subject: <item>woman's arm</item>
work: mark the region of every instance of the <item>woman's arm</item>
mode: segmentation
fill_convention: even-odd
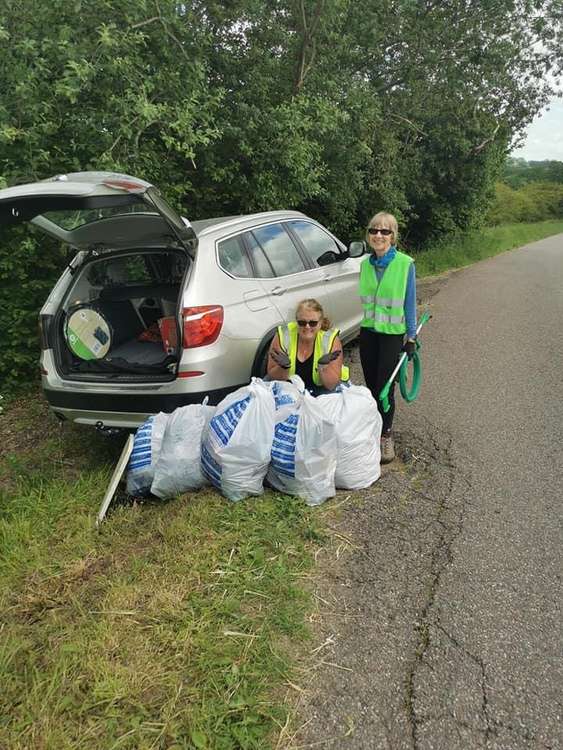
[[[270,345],[267,366],[267,375],[273,380],[289,380],[289,369],[285,369],[276,362],[271,355],[273,351],[281,352],[282,350],[277,332]]]
[[[332,391],[341,381],[341,370],[343,363],[342,344],[338,336],[334,339],[331,351],[339,351],[338,357],[327,365],[319,365],[319,376],[324,387]]]

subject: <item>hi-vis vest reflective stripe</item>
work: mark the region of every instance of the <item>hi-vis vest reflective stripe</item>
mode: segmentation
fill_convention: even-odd
[[[410,256],[398,251],[384,272],[380,282],[378,282],[375,269],[369,261],[369,257],[363,260],[361,264],[359,289],[364,316],[360,326],[373,329],[379,332],[389,334],[404,334],[406,330],[406,323],[404,313],[404,302],[410,265],[414,262]]]
[[[279,326],[277,330],[278,336],[282,349],[288,354],[290,361],[289,376],[294,375],[296,371],[298,336],[298,324],[295,322],[291,322],[286,325]],[[334,341],[339,332],[338,328],[332,328],[325,331],[322,330],[317,333],[315,341],[313,360],[313,381],[315,385],[322,386],[322,382],[319,375],[318,368],[318,360],[325,354],[330,353]],[[343,365],[341,369],[341,381],[349,381],[349,368]]]

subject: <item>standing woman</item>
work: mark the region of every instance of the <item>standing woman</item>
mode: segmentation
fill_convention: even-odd
[[[391,213],[379,212],[372,217],[367,230],[367,241],[372,253],[361,262],[359,291],[364,315],[360,331],[360,351],[361,363],[366,384],[376,401],[383,420],[381,443],[381,463],[388,463],[395,458],[395,453],[392,426],[395,409],[394,383],[389,392],[389,411],[384,413],[379,394],[396,366],[403,350],[411,360],[415,350],[416,328],[416,279],[414,262],[411,257],[397,250],[398,226],[396,218]]]
[[[295,373],[302,378],[306,388],[314,396],[334,390],[341,382],[349,378],[348,368],[343,365],[342,345],[338,336],[338,329],[332,328],[319,302],[314,299],[305,299],[299,303],[295,315],[296,319],[278,328],[270,347],[267,368],[267,374],[270,380],[286,380]]]

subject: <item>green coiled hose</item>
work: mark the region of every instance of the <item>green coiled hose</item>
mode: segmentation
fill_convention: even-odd
[[[418,354],[418,350],[421,345],[416,341],[417,346],[411,360],[413,366],[412,379],[410,390],[408,386],[408,367],[409,361],[406,357],[401,366],[399,373],[399,380],[400,392],[403,399],[409,403],[415,400],[418,396],[422,381],[422,367],[421,360]]]

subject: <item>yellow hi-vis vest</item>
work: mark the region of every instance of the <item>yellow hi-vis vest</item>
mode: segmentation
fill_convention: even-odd
[[[298,325],[295,321],[278,327],[277,332],[281,347],[288,354],[290,361],[289,376],[294,375],[296,371],[298,336]],[[322,382],[319,375],[318,368],[318,360],[325,354],[330,353],[334,341],[339,332],[338,328],[331,328],[325,331],[323,330],[318,331],[315,340],[313,359],[313,382],[318,386],[322,386]],[[341,369],[341,381],[349,381],[349,368],[343,365]]]
[[[406,323],[404,313],[404,304],[409,270],[411,265],[414,261],[411,257],[401,252],[397,251],[396,255],[384,271],[381,281],[378,282],[375,269],[370,262],[368,257],[361,262],[359,290],[364,316],[360,326],[387,334],[404,334],[406,330]]]

